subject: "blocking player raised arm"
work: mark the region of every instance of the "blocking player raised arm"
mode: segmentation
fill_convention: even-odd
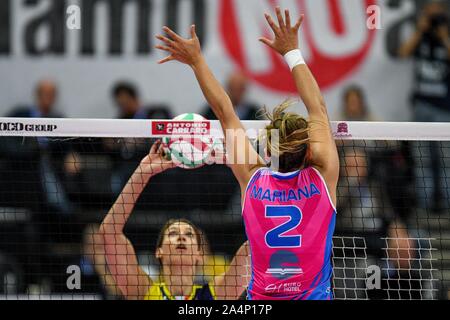
[[[311,71],[305,63],[299,48],[298,32],[303,23],[304,19],[303,15],[299,18],[295,25],[291,25],[291,19],[289,10],[285,10],[283,18],[281,10],[278,6],[276,12],[278,22],[278,26],[269,14],[265,14],[266,19],[270,27],[274,33],[274,39],[260,38],[259,40],[280,54],[285,58],[291,69],[299,95],[306,106],[309,116],[309,133],[311,153],[311,157],[310,162],[324,177],[334,203],[336,203],[336,189],[339,176],[339,159],[335,142],[333,137],[328,115],[327,108],[318,84]]]
[[[162,41],[165,45],[157,45],[155,48],[168,52],[170,55],[159,62],[161,64],[171,61],[177,61],[189,65],[193,70],[203,93],[208,102],[222,126],[226,139],[227,137],[227,132],[233,134],[233,141],[226,141],[227,149],[228,153],[235,156],[244,149],[245,153],[245,161],[237,161],[237,159],[231,159],[231,167],[243,191],[255,169],[262,166],[263,162],[248,140],[241,122],[234,109],[231,100],[222,86],[214,76],[206,62],[201,50],[201,46],[193,25],[191,28],[191,39],[184,39],[167,27],[162,28],[167,36],[158,35],[156,38]]]

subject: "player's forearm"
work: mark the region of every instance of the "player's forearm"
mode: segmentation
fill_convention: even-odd
[[[101,225],[100,230],[104,232],[104,231],[108,230],[109,233],[121,233],[133,210],[138,199],[148,183],[152,175],[145,170],[140,165],[133,174],[119,196]]]
[[[226,300],[237,300],[248,285],[250,277],[250,272],[248,269],[250,265],[250,258],[249,245],[246,241],[239,249],[236,254],[226,272],[223,276],[219,277],[215,285],[222,286],[220,292],[223,296],[222,298]]]
[[[300,97],[304,103],[310,116],[319,115],[327,115],[327,112],[325,103],[318,84],[316,80],[307,65],[302,64],[295,67],[292,72],[297,89]]]
[[[413,36],[400,47],[398,51],[398,56],[402,58],[407,58],[411,56],[414,52],[418,46],[422,38],[423,34],[423,33],[419,30],[415,32]]]
[[[199,62],[192,66],[192,68],[205,98],[212,109],[217,118],[222,122],[230,112],[234,112],[231,101],[228,95],[222,86],[215,77],[203,57]]]
[[[118,287],[114,278],[109,271],[107,266],[105,265],[97,265],[96,263],[95,267],[96,271],[99,276],[104,287],[107,291],[110,294],[114,296],[121,296],[122,292],[120,288]]]

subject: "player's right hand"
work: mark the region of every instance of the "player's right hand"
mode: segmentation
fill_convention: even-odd
[[[168,36],[157,35],[156,38],[164,43],[164,45],[156,45],[155,48],[166,52],[171,54],[157,63],[162,64],[175,60],[190,66],[194,66],[203,59],[200,42],[195,29],[195,25],[191,25],[191,39],[185,39],[180,36],[169,28],[164,26],[163,30]]]
[[[271,40],[263,37],[258,40],[260,41],[284,56],[288,52],[299,48],[298,32],[303,22],[304,16],[305,15],[301,15],[297,22],[293,27],[291,24],[291,19],[289,10],[285,10],[285,17],[283,18],[280,7],[276,7],[276,13],[278,21],[278,25],[277,26],[270,15],[266,13],[265,16],[267,21],[275,36],[275,39]]]

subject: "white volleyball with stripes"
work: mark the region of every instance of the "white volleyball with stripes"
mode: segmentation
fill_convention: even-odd
[[[166,154],[169,156],[177,167],[188,169],[196,169],[210,163],[210,157],[213,150],[213,139],[209,134],[205,135],[193,134],[199,130],[193,127],[189,128],[181,128],[169,137],[163,138],[163,142]],[[191,122],[201,122],[208,121],[207,119],[200,115],[192,113],[185,113],[173,119],[174,121]]]

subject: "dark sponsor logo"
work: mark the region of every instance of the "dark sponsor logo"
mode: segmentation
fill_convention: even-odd
[[[57,125],[51,124],[29,124],[18,122],[0,122],[0,132],[54,132],[58,127]]]
[[[348,134],[348,124],[346,123],[339,123],[338,126],[338,133],[343,134]]]
[[[297,275],[303,274],[303,269],[299,266],[300,262],[298,256],[292,252],[288,251],[278,251],[272,255],[270,259],[270,267],[266,271],[267,274],[271,274],[274,277],[280,280],[285,280]]]
[[[351,138],[352,136],[349,131],[349,127],[348,123],[344,122],[340,122],[342,123],[338,123],[337,127],[337,131],[334,133],[334,137],[337,138],[347,138],[345,137]]]
[[[199,122],[189,121],[160,121],[156,122],[153,122],[152,129],[152,135],[180,135],[182,136],[187,135],[210,135],[211,126],[210,122],[203,121]]]

